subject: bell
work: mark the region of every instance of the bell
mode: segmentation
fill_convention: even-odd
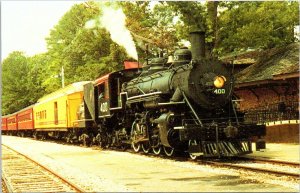
[[[168,57],[167,64],[173,63],[174,61],[173,56],[171,55],[169,56]]]

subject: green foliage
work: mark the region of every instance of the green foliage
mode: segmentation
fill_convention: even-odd
[[[2,63],[2,92],[3,90],[2,97],[2,113],[5,114],[12,113],[17,111],[21,108],[23,108],[30,105],[28,91],[28,81],[27,76],[30,70],[28,65],[28,61],[26,57],[22,52],[16,52],[11,53]]]
[[[110,54],[107,56],[103,57],[96,62],[92,60],[88,61],[85,65],[77,67],[74,75],[74,80],[80,81],[85,80],[94,80],[99,77],[113,71],[120,70],[123,68],[123,62],[127,57],[125,50],[121,47],[113,43],[110,46]]]
[[[44,95],[46,94],[46,88],[43,84],[47,68],[48,57],[47,54],[41,54],[31,57],[27,58],[29,68],[29,72],[26,77],[27,77],[28,81],[26,86],[28,91],[28,95],[29,97],[28,99],[30,104],[34,103],[40,98]]]
[[[200,2],[194,1],[188,2],[190,1],[179,1],[177,2],[173,1],[168,2],[168,3],[171,7],[184,23],[188,30],[187,31],[197,30],[206,30],[206,14],[205,8]]]
[[[146,49],[146,45],[147,43],[150,53],[150,57],[158,54],[162,51],[166,52],[171,55],[175,48],[179,48],[179,42],[182,38],[182,32],[185,32],[185,28],[184,24],[174,10],[168,3],[164,2],[158,2],[151,10],[149,2],[122,2],[120,3],[127,17],[127,27],[135,36],[136,45],[138,45],[138,54],[141,60],[146,57],[145,51]]]
[[[2,114],[7,114],[15,112],[30,105],[34,103],[45,94],[45,86],[43,86],[44,76],[46,73],[47,55],[45,54],[36,55],[32,57],[26,57],[23,52],[14,51],[3,61],[2,66]]]
[[[149,38],[153,40],[157,47],[161,49],[162,50],[166,51],[170,50],[172,52],[174,51],[174,47],[178,45],[179,40],[176,35],[176,27],[174,27],[175,21],[175,16],[176,16],[173,10],[165,3],[160,3],[155,6],[151,15],[150,16],[149,20],[152,24],[152,30],[151,28],[152,33],[149,33]]]
[[[298,2],[274,2],[243,2],[224,4],[223,6],[229,9],[221,13],[220,17],[219,40],[219,45],[217,48],[220,53],[226,53],[238,50],[253,48],[270,48],[290,43],[294,41],[293,32],[294,25],[299,25],[299,19]]]

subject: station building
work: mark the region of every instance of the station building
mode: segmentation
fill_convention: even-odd
[[[245,113],[246,120],[268,125],[267,126],[266,142],[293,143],[299,143],[299,43],[294,43],[287,46],[256,52],[252,52],[248,58],[239,59],[236,61],[245,61],[234,64],[236,70],[235,76],[236,80],[235,89],[235,93],[239,99],[238,108]],[[248,62],[252,60],[252,64]]]

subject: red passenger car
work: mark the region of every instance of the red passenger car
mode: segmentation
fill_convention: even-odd
[[[23,136],[25,134],[29,134],[33,131],[34,127],[33,110],[33,106],[34,105],[30,106],[17,112],[17,118],[18,134],[22,135]]]
[[[3,134],[4,132],[4,135],[7,131],[7,117],[5,116],[2,117],[2,122],[1,123],[2,127],[1,128]]]
[[[7,131],[12,134],[12,133],[16,133],[17,131],[18,126],[17,125],[17,113],[13,113],[15,114],[8,115],[7,118]]]

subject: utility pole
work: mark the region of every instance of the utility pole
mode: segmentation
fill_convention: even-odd
[[[64,82],[64,69],[62,65],[61,72],[61,79],[62,83],[62,87],[63,89],[65,85]]]

